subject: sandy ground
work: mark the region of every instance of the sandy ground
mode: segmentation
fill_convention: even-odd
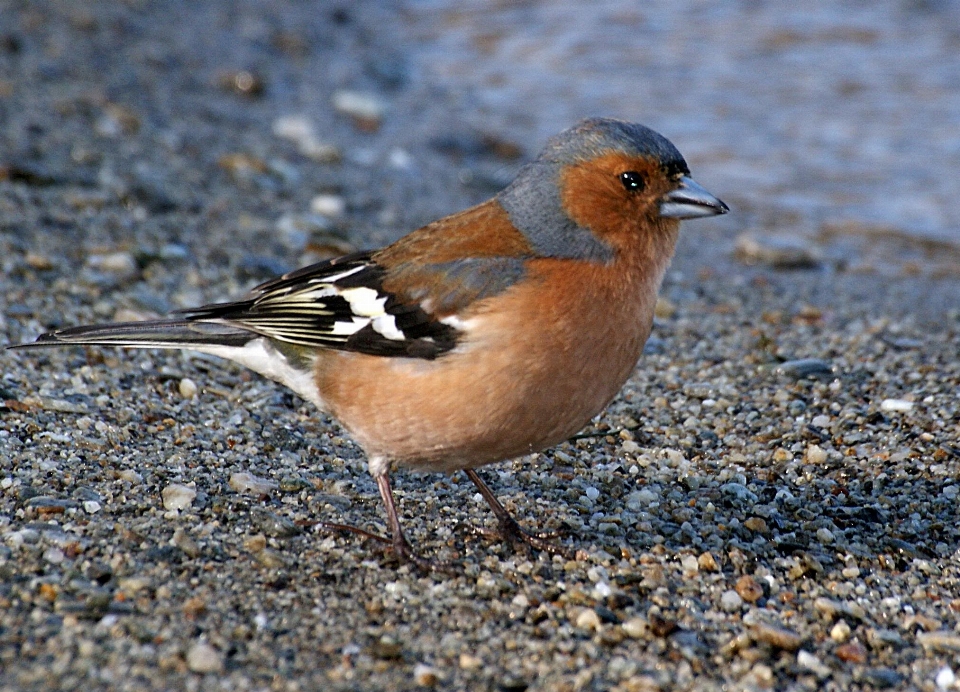
[[[332,422],[280,387],[216,359],[162,353],[67,350],[0,355],[0,689],[370,690],[955,689],[960,669],[960,244],[955,201],[959,96],[955,2],[827,4],[805,17],[771,6],[709,10],[697,3],[598,3],[595,15],[566,2],[374,3],[128,3],[0,2],[0,331],[11,344],[57,326],[141,317],[231,296],[283,270],[335,253],[376,245],[495,193],[551,133],[588,114],[616,115],[654,125],[677,143],[699,181],[735,208],[727,218],[686,223],[647,354],[617,401],[578,440],[482,472],[504,502],[527,525],[561,530],[571,558],[513,551],[474,533],[493,520],[465,477],[397,475],[398,500],[410,537],[423,553],[462,565],[459,575],[420,575],[356,536],[318,533],[314,521],[341,521],[383,532],[383,514],[361,452]]]

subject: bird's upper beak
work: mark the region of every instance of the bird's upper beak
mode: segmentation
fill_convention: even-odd
[[[710,216],[727,213],[730,209],[725,203],[715,197],[689,177],[682,176],[678,187],[664,195],[660,201],[660,216],[679,219],[686,219]]]

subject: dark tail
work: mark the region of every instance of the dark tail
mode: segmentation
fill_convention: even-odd
[[[259,336],[255,333],[230,325],[212,322],[171,319],[81,326],[57,330],[40,335],[35,342],[14,345],[7,348],[16,349],[77,345],[92,345],[137,348],[188,348],[214,345],[240,347]]]

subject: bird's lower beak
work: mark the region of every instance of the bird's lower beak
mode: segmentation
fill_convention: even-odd
[[[715,197],[689,177],[685,176],[680,178],[680,186],[663,196],[660,201],[660,216],[669,218],[686,219],[704,217],[727,213],[730,209],[725,203]]]

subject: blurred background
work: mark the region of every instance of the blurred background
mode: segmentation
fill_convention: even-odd
[[[491,195],[553,134],[586,115],[613,116],[646,123],[676,142],[700,182],[734,207],[736,214],[697,227],[705,235],[693,248],[756,263],[930,277],[957,276],[960,234],[960,3],[943,0],[832,1],[803,6],[759,1],[737,3],[497,0],[377,2],[129,2],[94,4],[4,0],[0,9],[0,178],[21,183],[44,200],[43,211],[7,199],[3,220],[5,242],[39,233],[29,249],[55,264],[65,236],[100,247],[125,243],[138,259],[159,252],[227,265],[296,264],[312,243],[367,246],[388,241],[422,223]]]

